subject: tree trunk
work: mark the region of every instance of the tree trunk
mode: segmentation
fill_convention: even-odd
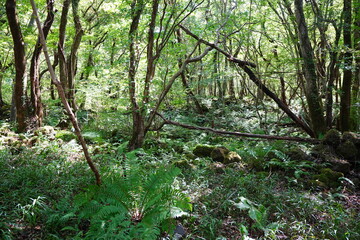
[[[355,59],[355,68],[354,81],[352,89],[352,97],[351,120],[351,129],[358,131],[360,130],[360,98],[359,94],[360,78],[360,55],[358,54]],[[353,35],[354,39],[354,49],[358,52],[360,52],[360,1],[358,1],[360,0],[354,1],[354,31]]]
[[[66,33],[67,19],[70,6],[70,0],[64,0],[62,10],[60,22],[59,35],[58,51],[59,63],[59,71],[60,81],[65,92],[67,98],[68,98],[68,94],[67,93],[69,88],[67,78],[67,71],[68,73],[66,59],[64,50],[65,48]]]
[[[306,25],[305,18],[303,11],[303,0],[295,0],[295,12],[297,24],[299,43],[300,41],[300,49],[301,55],[303,59],[303,70],[306,81],[305,94],[307,101],[312,128],[317,138],[318,136],[325,133],[326,129],[325,120],[322,107],[321,100],[318,90],[318,79],[316,73],[316,67],[315,67],[313,50],[308,35],[308,30]]]
[[[40,78],[39,73],[40,59],[40,55],[42,50],[42,46],[39,38],[38,39],[31,59],[30,72],[31,96],[30,100],[33,109],[31,114],[30,119],[32,126],[36,128],[42,126],[43,114],[43,106],[41,100]],[[54,14],[53,10],[54,2],[53,0],[47,0],[47,13],[48,11],[47,17],[44,23],[43,30],[45,38],[46,38],[50,30],[52,24],[54,20]]]
[[[82,147],[85,158],[90,168],[93,172],[95,176],[96,182],[97,185],[101,185],[101,177],[98,171],[91,158],[85,141],[81,133],[79,125],[75,116],[69,104],[65,95],[64,88],[63,90],[62,85],[57,79],[54,70],[51,64],[49,55],[47,49],[45,38],[44,34],[41,28],[41,24],[38,18],[38,15],[34,0],[31,0],[31,3],[35,17],[36,22],[44,52],[45,57],[53,83],[55,84],[58,90],[59,95],[64,106],[69,116],[75,130],[75,133]]]
[[[71,47],[71,51],[69,57],[68,55],[67,64],[67,80],[69,89],[68,90],[68,100],[74,112],[76,112],[78,107],[77,107],[75,99],[75,78],[77,67],[77,52],[80,46],[81,41],[82,37],[84,34],[78,13],[78,5],[80,0],[74,0],[73,2],[72,0],[73,19],[76,31],[74,39]]]
[[[14,89],[14,99],[16,110],[17,132],[23,132],[27,129],[26,114],[24,87],[24,80],[26,65],[25,46],[22,35],[16,12],[16,0],[6,0],[6,12],[13,41],[15,62],[16,73]]]
[[[343,32],[344,44],[347,49],[344,55],[344,63],[343,78],[340,105],[340,128],[342,132],[350,130],[350,116],[351,96],[352,74],[352,55],[351,50],[352,46],[351,39],[351,26],[352,22],[351,20],[352,16],[351,9],[351,0],[344,0],[344,9],[343,7],[344,21]]]
[[[128,146],[129,150],[133,150],[137,148],[142,147],[144,140],[145,135],[144,122],[144,118],[143,118],[138,104],[136,98],[136,55],[135,51],[136,45],[138,28],[141,15],[145,5],[143,0],[133,0],[131,7],[132,20],[129,32],[129,43],[130,41],[129,50],[129,73],[128,71],[129,94],[131,105],[133,120],[133,124],[132,137],[130,141]]]

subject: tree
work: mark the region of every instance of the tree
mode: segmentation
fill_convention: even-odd
[[[25,95],[24,79],[25,75],[26,65],[25,46],[20,26],[17,15],[16,8],[16,0],[6,0],[6,11],[7,17],[13,40],[14,54],[14,63],[16,71],[15,81],[14,88],[14,94],[16,110],[17,130],[20,132],[24,132],[28,126],[26,120]]]
[[[352,55],[351,51],[352,47],[351,31],[352,21],[352,0],[344,0],[343,3],[344,9],[343,7],[344,23],[343,32],[344,44],[346,51],[344,55],[344,62],[343,79],[341,91],[340,114],[340,127],[341,131],[346,131],[350,130],[350,115],[351,97],[352,75]]]
[[[318,77],[317,77],[313,51],[310,40],[308,35],[308,31],[303,10],[303,0],[295,0],[295,12],[297,24],[298,36],[300,43],[300,51],[303,61],[303,68],[304,76],[306,80],[306,84],[305,93],[309,110],[312,128],[316,135],[317,136],[325,133],[326,128],[321,99],[319,95],[318,86]]]

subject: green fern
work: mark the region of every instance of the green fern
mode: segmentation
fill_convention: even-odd
[[[184,211],[191,210],[191,205],[188,197],[180,191],[172,187],[175,177],[180,174],[179,168],[160,168],[153,170],[142,167],[138,164],[129,162],[125,164],[123,176],[111,176],[105,179],[102,186],[89,186],[85,192],[78,195],[75,202],[78,212],[80,218],[90,220],[90,227],[84,239],[155,239],[160,235],[162,231],[167,230],[164,226],[171,226],[172,212],[171,210],[175,208]]]

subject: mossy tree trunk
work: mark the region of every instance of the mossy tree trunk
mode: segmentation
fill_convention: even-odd
[[[308,29],[305,20],[303,9],[303,0],[295,0],[295,12],[298,32],[298,36],[300,44],[300,51],[303,62],[302,66],[304,75],[306,81],[305,92],[311,123],[312,128],[314,132],[317,137],[320,135],[325,133],[326,129],[325,121],[321,99],[319,95],[318,84],[318,78],[316,72],[316,67],[314,61],[314,55],[310,40],[308,34]]]
[[[350,130],[350,115],[351,97],[352,75],[352,55],[351,51],[352,45],[351,35],[352,15],[352,0],[344,0],[343,12],[344,18],[343,34],[344,44],[347,50],[344,55],[344,61],[343,80],[341,89],[340,114],[340,128],[342,132]]]
[[[6,0],[6,12],[9,25],[13,41],[15,67],[16,71],[15,81],[14,88],[14,101],[16,109],[17,132],[24,132],[28,127],[26,119],[25,91],[24,81],[26,66],[25,46],[19,22],[17,17],[16,8],[16,0]]]

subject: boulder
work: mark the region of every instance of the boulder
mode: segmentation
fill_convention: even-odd
[[[339,186],[340,186],[341,183],[339,179],[345,175],[343,173],[334,171],[329,168],[324,168],[320,170],[320,174],[315,175],[311,178],[315,181],[317,182],[321,182],[317,185],[320,185],[325,184],[323,185],[329,188],[335,188]]]
[[[230,152],[230,150],[224,147],[216,147],[211,151],[211,155],[210,155],[213,160],[219,162],[224,162],[227,156]]]
[[[323,141],[324,144],[327,145],[333,146],[335,147],[339,145],[341,141],[341,134],[338,130],[334,129],[330,129],[325,135]]]
[[[238,163],[242,161],[242,158],[235,152],[231,152],[233,151],[229,152],[230,153],[226,154],[225,158],[223,162],[224,162],[224,164],[234,163]]]
[[[307,154],[301,149],[297,147],[294,147],[284,153],[289,156],[289,158],[293,161],[301,161],[310,160],[311,157]]]
[[[354,143],[352,141],[348,140],[346,140],[346,141],[340,144],[336,149],[336,154],[348,160],[353,160],[356,156],[358,154],[358,150]]]
[[[198,145],[194,148],[193,153],[193,154],[197,156],[198,157],[210,157],[211,155],[211,153],[215,147],[214,146],[206,145]]]
[[[35,130],[34,133],[35,136],[46,136],[50,138],[48,139],[55,139],[55,129],[51,126],[44,126],[42,127],[41,127]]]
[[[76,139],[76,135],[72,132],[65,130],[61,130],[57,132],[56,131],[55,137],[56,139],[60,139],[66,142],[68,142],[74,139]]]
[[[340,172],[344,174],[348,174],[349,173],[351,169],[351,165],[348,161],[340,159],[332,159],[332,160],[328,162],[331,164],[331,168],[333,171]]]

